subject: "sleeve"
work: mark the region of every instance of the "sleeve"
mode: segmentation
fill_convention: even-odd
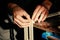
[[[54,13],[59,11],[60,9],[60,0],[49,0],[52,2],[52,6],[50,10],[50,13]]]
[[[8,13],[9,15],[13,15],[12,10],[13,9],[8,8],[8,4],[11,3],[19,4],[17,3],[20,3],[16,1],[18,0],[8,0],[6,4],[7,4]]]

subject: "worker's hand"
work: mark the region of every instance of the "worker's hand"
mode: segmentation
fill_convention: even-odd
[[[44,6],[38,5],[33,13],[32,18],[32,19],[35,23],[37,20],[40,24],[40,22],[45,20],[48,14],[48,12],[46,8]]]
[[[28,13],[24,10],[21,8],[17,8],[19,9],[14,9],[13,13],[14,15],[14,23],[18,25],[20,27],[25,28],[23,27],[28,27],[30,23],[30,17]],[[25,18],[23,18],[24,15]]]

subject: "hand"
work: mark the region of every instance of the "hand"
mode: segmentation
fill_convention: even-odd
[[[45,20],[48,14],[48,12],[46,8],[44,6],[38,5],[33,13],[32,18],[32,19],[35,23],[37,20],[40,24],[40,22]]]
[[[21,28],[25,27],[28,27],[30,23],[30,17],[27,13],[26,11],[21,8],[17,8],[17,9],[13,11],[14,17],[14,23],[17,24],[20,28],[23,27]],[[23,17],[23,16],[27,18],[25,20]]]

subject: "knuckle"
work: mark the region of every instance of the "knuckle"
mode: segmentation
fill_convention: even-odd
[[[19,15],[18,14],[14,14],[14,18],[18,18]]]
[[[42,5],[37,5],[36,9],[37,8],[40,8],[41,6]]]
[[[30,17],[28,14],[25,16]]]
[[[28,17],[30,17],[29,14]]]
[[[22,22],[20,25],[24,25]]]

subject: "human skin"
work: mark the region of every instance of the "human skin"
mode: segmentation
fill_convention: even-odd
[[[37,20],[39,24],[40,22],[45,20],[48,15],[48,11],[50,8],[52,4],[51,3],[49,0],[44,0],[44,3],[43,1],[42,5],[37,5],[36,8],[33,13],[32,18],[33,19],[31,19],[29,14],[23,9],[16,4],[14,3],[10,3],[9,2],[8,7],[12,9],[13,13],[14,17],[13,15],[14,19],[14,23],[17,25],[21,28],[28,27],[30,25],[30,21],[33,20],[34,22],[34,24]],[[25,20],[22,16],[26,17],[26,18]],[[42,6],[43,4],[45,6]]]

